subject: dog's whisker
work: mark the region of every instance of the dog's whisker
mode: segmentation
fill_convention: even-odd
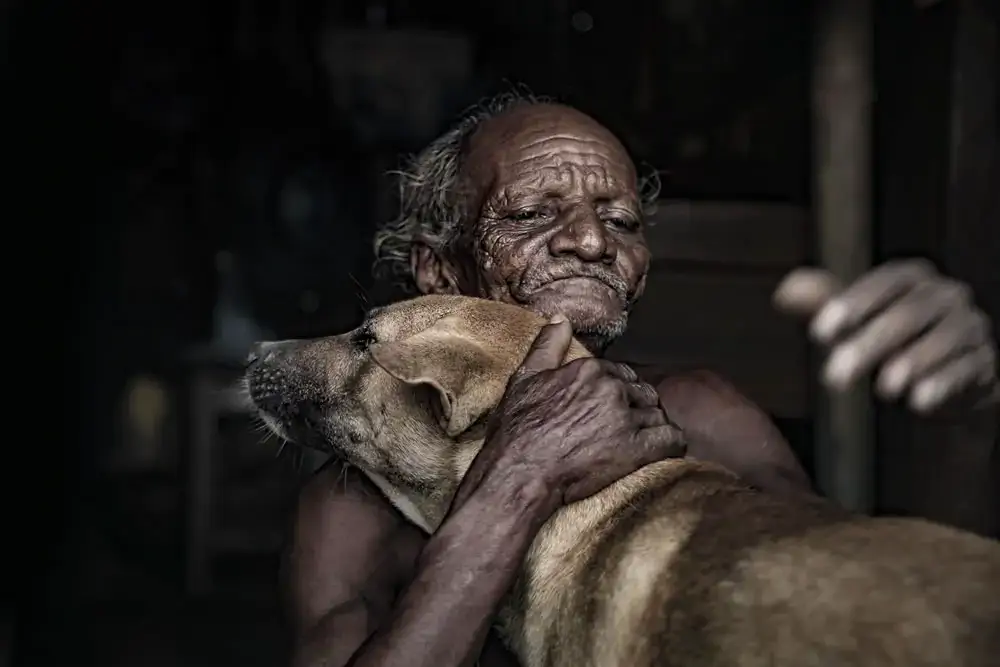
[[[342,483],[345,493],[347,489],[347,472],[351,465],[350,463],[344,462],[341,468],[337,479],[334,483]]]
[[[369,300],[367,290],[353,274],[349,272],[348,275],[358,289],[355,294],[355,295],[363,306],[367,308],[369,304]]]

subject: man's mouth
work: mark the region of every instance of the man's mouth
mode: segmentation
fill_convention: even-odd
[[[530,301],[534,296],[551,289],[556,291],[577,288],[583,290],[592,290],[599,289],[605,291],[610,291],[619,298],[623,304],[627,304],[629,299],[627,287],[618,280],[613,280],[596,276],[577,275],[559,277],[529,286],[528,290],[522,290],[526,301]]]
[[[616,291],[614,287],[605,280],[588,276],[569,276],[571,277],[558,278],[549,282],[549,283],[543,285],[538,289],[542,289],[556,285],[578,282],[585,283],[595,283],[602,286]]]

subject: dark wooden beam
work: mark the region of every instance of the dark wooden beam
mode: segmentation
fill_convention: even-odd
[[[871,156],[874,85],[871,3],[867,0],[833,0],[822,3],[817,14],[817,37],[813,81],[814,215],[818,237],[820,263],[845,284],[851,283],[870,267],[872,251],[871,240],[872,179]],[[869,512],[873,505],[874,427],[869,386],[861,384],[843,393],[821,393],[818,409],[816,467],[819,486],[827,495],[853,511]]]

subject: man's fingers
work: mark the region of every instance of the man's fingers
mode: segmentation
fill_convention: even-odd
[[[683,431],[673,423],[638,430],[635,436],[635,440],[641,452],[639,455],[643,465],[663,459],[682,457],[686,452],[686,440]]]
[[[925,260],[907,260],[887,263],[873,270],[826,303],[814,317],[810,325],[811,334],[820,343],[830,343],[868,319],[887,304],[912,289],[920,282],[935,274],[933,267]]]
[[[639,381],[637,373],[628,365],[603,359],[597,361],[599,361],[601,368],[605,373],[626,383],[635,383]]]
[[[949,362],[935,372],[928,378],[922,380],[915,385],[910,393],[909,402],[912,408],[919,413],[929,413],[939,408],[960,392],[962,388],[971,386],[975,389],[986,389],[995,377],[996,360],[994,351],[987,345],[974,352]]]
[[[626,385],[626,391],[630,405],[639,408],[655,408],[659,411],[659,395],[655,388],[646,383],[640,382],[631,382]]]
[[[840,285],[830,272],[820,269],[803,267],[794,270],[785,276],[773,293],[772,302],[777,309],[788,314],[803,317],[812,317],[840,290]]]
[[[520,367],[520,374],[533,374],[541,371],[554,369],[561,366],[572,341],[573,335],[571,326],[565,317],[557,315],[551,319],[549,323],[540,330]]]
[[[917,337],[946,312],[950,303],[932,286],[923,285],[906,294],[861,326],[845,340],[835,345],[828,358],[823,373],[824,383],[836,389],[844,389],[878,366],[890,355]]]
[[[666,426],[673,426],[667,419],[665,414],[661,408],[657,407],[645,407],[632,410],[633,419],[638,429],[645,429]]]
[[[683,457],[687,451],[682,430],[669,424],[640,430],[635,436],[631,447],[618,449],[613,458],[604,462],[599,471],[595,470],[593,474],[584,476],[577,484],[571,484],[564,493],[564,502],[574,502],[590,496],[647,465],[667,459]]]
[[[881,369],[876,384],[877,390],[885,399],[896,399],[933,370],[954,357],[956,352],[962,352],[990,345],[990,324],[985,316],[976,312],[970,325],[966,313],[950,315],[911,345],[891,358]]]

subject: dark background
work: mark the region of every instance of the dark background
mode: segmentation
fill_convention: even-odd
[[[9,3],[4,23],[9,129],[8,309],[20,328],[8,362],[21,362],[16,424],[32,431],[14,447],[32,463],[9,462],[8,543],[15,558],[7,570],[1,665],[282,665],[289,647],[277,592],[277,553],[295,490],[317,461],[267,439],[234,411],[213,411],[250,340],[314,335],[351,328],[368,304],[393,297],[392,289],[371,280],[371,233],[394,209],[393,170],[481,97],[517,86],[577,105],[619,134],[639,162],[659,168],[666,198],[673,201],[790,206],[802,211],[803,252],[793,262],[811,260],[808,211],[812,178],[810,108],[814,6],[800,0],[663,0],[659,1],[515,0],[499,3],[233,0],[210,3],[161,1],[55,9],[43,4]],[[973,286],[990,315],[999,318],[997,267],[996,14],[987,2],[876,2],[875,244],[877,257],[924,254]],[[812,461],[811,412],[771,410],[805,461]],[[61,335],[69,356],[50,374],[41,337]],[[900,484],[930,502],[912,465]],[[745,279],[730,268],[723,274],[734,284]]]

